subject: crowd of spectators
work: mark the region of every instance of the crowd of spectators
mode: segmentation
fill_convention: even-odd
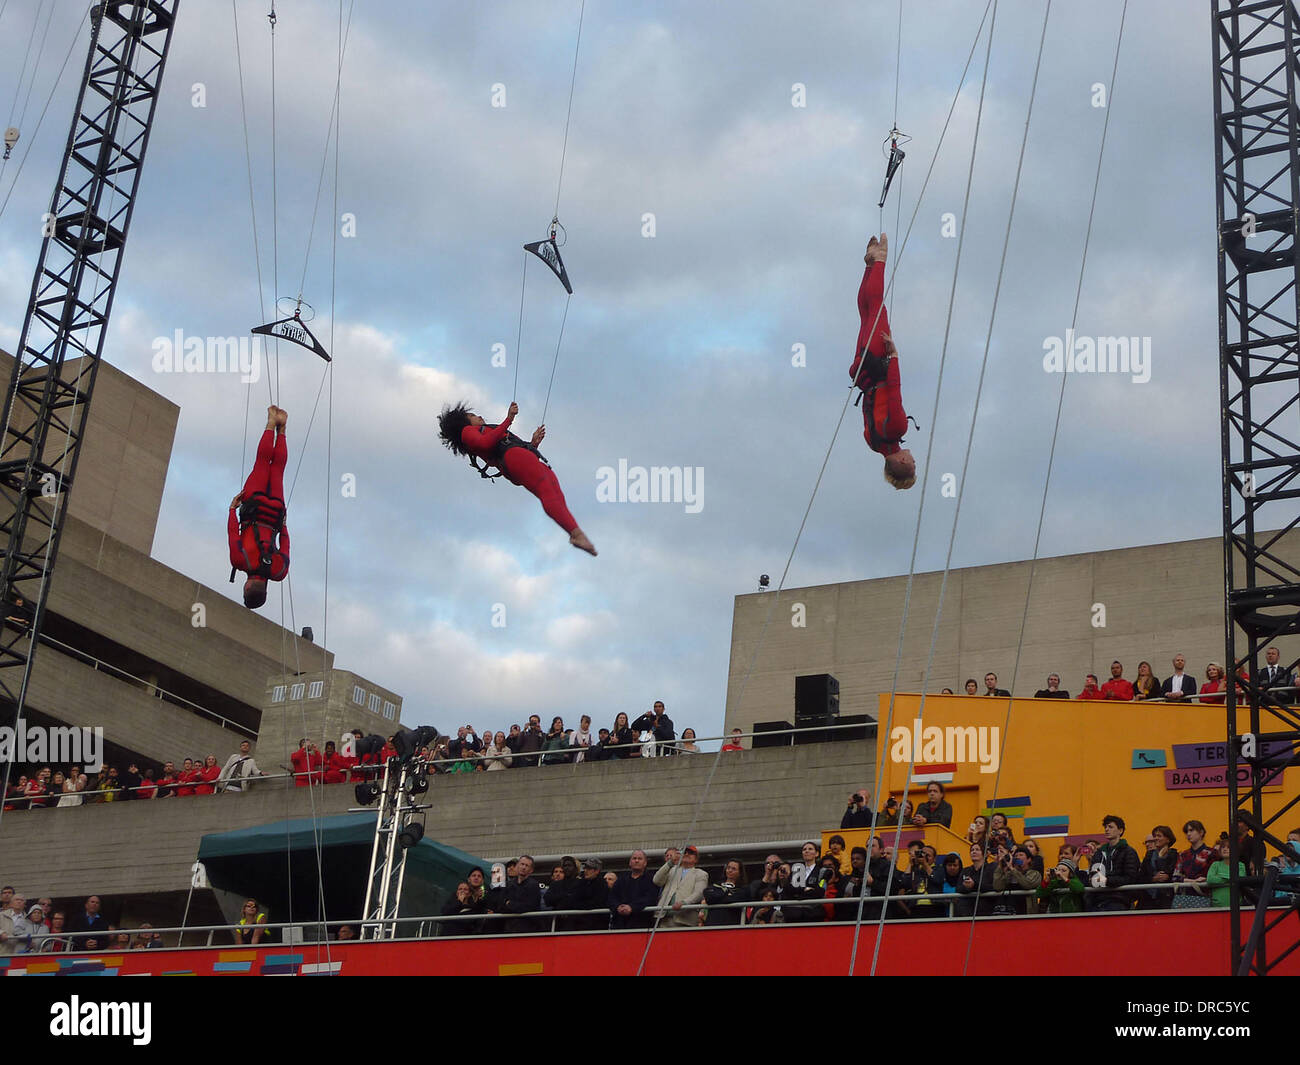
[[[1087,673],[1076,699],[1089,700],[1194,702],[1222,704],[1226,701],[1227,672],[1220,663],[1210,662],[1205,666],[1203,682],[1199,684],[1193,675],[1185,672],[1186,658],[1180,653],[1172,657],[1172,673],[1162,681],[1147,660],[1139,663],[1136,677],[1131,680],[1124,677],[1124,666],[1118,660],[1111,662],[1108,679],[1100,684],[1096,674]],[[1285,701],[1292,701],[1296,693],[1296,673],[1281,664],[1278,647],[1269,647],[1266,651],[1266,662],[1257,679]],[[980,695],[1007,698],[1011,693],[999,687],[997,674],[989,671],[984,678],[984,692],[980,692],[978,683],[973,677],[964,682],[964,694],[972,696]],[[1045,687],[1034,692],[1034,698],[1071,699],[1070,691],[1061,688],[1060,674],[1048,674]],[[957,694],[950,688],[944,688],[940,694]],[[1239,672],[1238,691],[1246,676]]]
[[[54,953],[72,951],[150,949],[164,947],[161,935],[153,931],[148,923],[141,924],[133,936],[108,922],[102,912],[100,896],[92,895],[75,905],[59,906],[48,896],[30,900],[8,884],[0,889],[0,956],[34,953]]]
[[[279,773],[259,769],[250,740],[243,740],[223,764],[214,753],[165,763],[159,771],[130,762],[124,772],[106,764],[98,774],[88,775],[78,765],[63,769],[45,765],[28,773],[14,773],[4,797],[4,810],[40,809],[129,800],[148,800],[245,791],[255,778],[292,776],[296,786],[358,782],[374,774],[396,750],[393,737],[372,737],[374,748],[360,757],[349,749],[366,737],[356,728],[338,744],[329,740],[322,751],[311,739],[302,738]],[[626,713],[618,713],[611,729],[592,730],[590,716],[582,715],[577,729],[566,728],[562,717],[554,717],[549,730],[542,731],[539,717],[533,714],[524,726],[512,725],[508,733],[462,725],[454,737],[441,737],[417,752],[434,773],[468,773],[638,757],[672,756],[701,753],[694,729],[686,727],[679,738],[662,702],[655,702],[651,710],[631,721]],[[736,727],[722,751],[743,751],[742,732]]]
[[[607,870],[601,858],[564,857],[547,875],[539,873],[530,854],[486,869],[472,866],[438,917],[440,935],[509,934],[550,931],[623,930],[812,923],[863,919],[906,919],[1227,907],[1230,840],[1225,832],[1211,848],[1203,823],[1190,819],[1182,827],[1187,846],[1180,854],[1171,827],[1157,824],[1145,838],[1143,858],[1125,838],[1126,822],[1119,815],[1106,815],[1099,838],[1078,845],[1059,843],[1055,863],[1049,866],[1036,839],[1014,840],[1005,816],[996,814],[977,817],[968,828],[966,854],[940,851],[922,840],[911,840],[898,853],[885,842],[889,834],[871,836],[868,847],[846,848],[843,836],[831,835],[824,850],[812,840],[803,844],[796,860],[768,853],[757,876],[747,881],[744,860],[732,856],[711,872],[700,865],[697,847],[668,848],[653,873],[645,850],[633,851],[624,871]],[[0,955],[57,951],[149,949],[164,946],[161,935],[143,924],[133,935],[109,925],[94,894],[75,906],[58,907],[47,896],[33,903],[7,885],[0,892]],[[264,910],[250,897],[230,933],[237,944],[254,946],[274,938]],[[1270,860],[1288,880],[1281,884],[1284,899],[1300,897],[1300,827],[1286,836],[1292,850]],[[1263,848],[1238,821],[1239,874],[1245,877],[1263,872]],[[939,816],[949,804],[933,791],[917,809]],[[860,818],[865,809],[865,795],[858,793],[845,818]],[[338,940],[356,939],[356,925],[340,926]]]

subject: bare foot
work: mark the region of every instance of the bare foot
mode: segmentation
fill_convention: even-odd
[[[277,414],[278,408],[273,405],[267,407],[267,420],[266,429],[271,430],[276,428],[277,424]]]
[[[887,256],[888,246],[887,234],[881,233],[879,240],[874,236],[870,239],[864,257],[864,263],[869,264],[873,262],[884,262]]]
[[[277,407],[276,410],[276,426],[283,432],[287,424],[287,411]]]
[[[597,555],[596,549],[586,535],[581,529],[575,529],[570,536],[570,541],[571,545],[587,552],[593,556]]]

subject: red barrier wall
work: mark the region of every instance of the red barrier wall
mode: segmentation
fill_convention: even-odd
[[[0,972],[31,975],[101,973],[105,975],[165,974],[230,975],[312,974],[328,969],[343,975],[634,975],[643,962],[648,975],[843,975],[848,973],[854,927],[802,925],[659,932],[646,953],[647,933],[606,933],[333,944],[329,946],[158,950],[96,955],[21,955],[0,959]],[[1228,975],[1228,913],[1224,911],[1184,911],[1176,913],[982,919],[974,924],[961,920],[889,923],[884,930],[876,975],[961,975],[970,949],[968,975]],[[864,924],[858,943],[856,973],[869,973],[877,927]],[[1294,953],[1276,972],[1300,976],[1300,952]]]

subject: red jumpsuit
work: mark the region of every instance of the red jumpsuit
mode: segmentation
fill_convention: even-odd
[[[524,487],[538,498],[547,514],[569,534],[579,527],[568,509],[557,477],[532,449],[526,446],[511,446],[506,448],[503,455],[498,453],[498,447],[506,438],[512,418],[508,418],[498,426],[466,426],[462,432],[461,443],[470,453],[491,465],[499,466],[512,483]]]
[[[290,536],[283,524],[285,511],[283,478],[287,459],[287,445],[283,434],[267,428],[259,441],[254,467],[243,487],[243,501],[246,505],[255,502],[266,520],[241,523],[236,510],[230,510],[228,520],[228,535],[231,566],[238,570],[274,581],[284,580],[289,567]],[[269,558],[269,564],[263,565],[263,557]],[[278,523],[278,543],[275,527]]]
[[[883,335],[890,332],[887,314],[883,301],[885,267],[880,261],[867,264],[859,290],[858,301],[861,323],[850,375],[863,391],[864,436],[871,449],[886,457],[901,450],[900,442],[907,429],[907,416],[901,401],[901,386],[897,358],[890,358],[882,382],[869,379],[869,366],[859,371],[864,350],[879,360],[886,355]]]
[[[309,754],[306,747],[295,750],[291,755],[290,759],[294,774],[294,782],[296,786],[304,787],[321,782],[321,770],[323,758],[318,750]]]

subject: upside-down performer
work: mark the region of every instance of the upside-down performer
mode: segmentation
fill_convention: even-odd
[[[545,512],[568,533],[572,545],[595,556],[597,552],[568,509],[557,477],[536,448],[545,435],[545,426],[538,426],[529,443],[509,431],[509,427],[518,412],[518,404],[512,402],[505,420],[498,425],[490,425],[480,416],[468,410],[464,403],[444,408],[439,417],[440,435],[445,445],[455,454],[469,457],[471,464],[484,476],[488,476],[474,459],[497,468],[512,483],[527,489],[539,499]]]
[[[283,482],[287,456],[285,433],[287,414],[281,407],[269,406],[266,429],[259,442],[253,468],[241,493],[232,500],[228,517],[228,534],[233,582],[236,569],[248,575],[243,588],[244,604],[251,609],[258,609],[266,600],[267,580],[280,581],[286,577],[289,567],[290,540],[284,522],[286,510]]]
[[[864,258],[866,265],[858,296],[861,324],[850,375],[862,394],[865,439],[872,450],[884,456],[884,477],[897,489],[908,489],[915,483],[915,460],[910,452],[901,446],[909,419],[902,405],[897,350],[890,335],[887,311],[884,306],[884,274],[888,245],[886,233],[873,238],[869,241]]]

